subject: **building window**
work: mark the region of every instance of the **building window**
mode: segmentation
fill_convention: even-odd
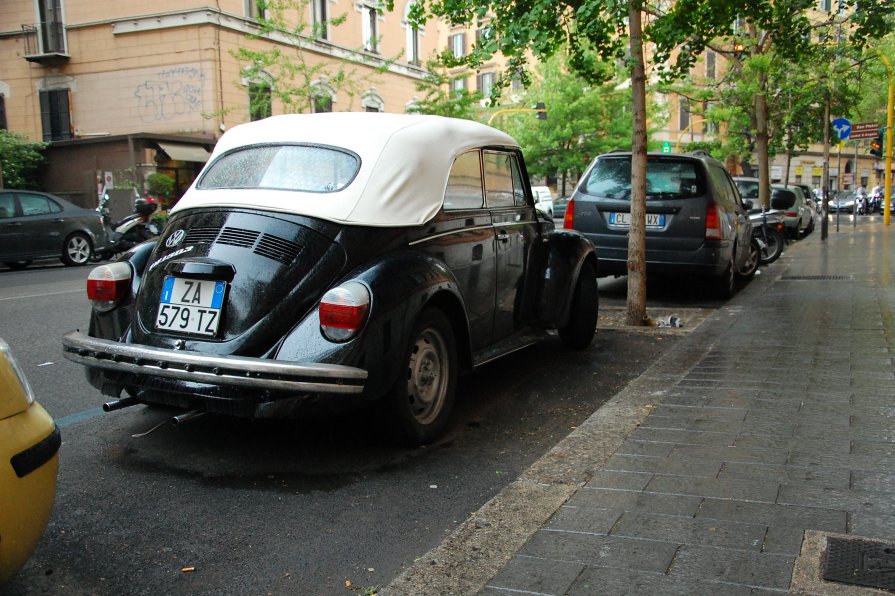
[[[5,102],[5,95],[0,94],[0,130],[8,130],[8,126],[7,122]]]
[[[328,4],[329,0],[312,0],[311,10],[312,28],[312,35],[319,39],[328,39],[329,35],[328,28]]]
[[[493,37],[493,32],[490,26],[486,26],[476,30],[476,43],[479,47],[484,43],[482,42],[487,40]]]
[[[449,36],[449,45],[455,58],[459,58],[466,55],[466,33],[457,33]]]
[[[40,34],[43,53],[65,53],[65,30],[62,13],[61,0],[38,0],[38,8],[40,20]]]
[[[365,112],[384,112],[384,102],[373,87],[364,96],[361,103]]]
[[[477,89],[485,99],[490,98],[495,80],[495,74],[492,72],[488,72],[477,75]]]
[[[257,121],[272,116],[272,90],[270,84],[266,83],[250,83],[248,86],[250,121]]]
[[[832,0],[819,0],[818,5],[818,10],[825,12],[831,12],[832,6]]]
[[[267,12],[260,0],[246,0],[245,7],[246,15],[250,18],[257,20],[267,18]]]
[[[407,28],[407,48],[406,50],[408,63],[416,65],[421,65],[420,34],[419,29],[413,26],[408,23]]]
[[[377,6],[370,4],[363,4],[360,6],[362,14],[363,42],[365,51],[375,53],[379,53],[379,35],[378,20],[379,16]]]
[[[333,102],[331,97],[324,95],[318,95],[314,97],[313,103],[314,103],[313,109],[313,113],[327,113],[333,111]]]
[[[690,125],[690,116],[689,103],[686,97],[679,96],[679,123],[678,128],[680,131],[684,131],[688,129]]]
[[[719,131],[718,123],[709,119],[709,113],[711,109],[711,102],[707,101],[703,101],[703,115],[704,119],[702,124],[704,133],[717,135]]]
[[[454,95],[456,95],[462,92],[465,92],[467,88],[467,81],[465,75],[461,75],[451,80],[451,89]]]
[[[713,81],[716,77],[716,53],[710,49],[706,51],[706,78]]]
[[[55,141],[72,139],[70,107],[70,89],[58,89],[54,90],[40,91],[40,99],[42,130],[42,137],[44,141]]]

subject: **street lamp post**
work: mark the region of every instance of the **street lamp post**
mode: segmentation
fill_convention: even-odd
[[[891,211],[892,157],[893,125],[893,106],[895,106],[895,80],[891,63],[882,51],[876,48],[879,55],[886,67],[888,79],[887,122],[885,151],[886,161],[885,172],[884,195],[882,205],[884,225],[890,225]]]

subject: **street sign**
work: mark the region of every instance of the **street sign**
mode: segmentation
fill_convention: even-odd
[[[667,154],[671,153],[671,146],[670,142],[666,141],[664,141],[662,147],[662,152],[663,154]]]
[[[832,127],[836,134],[839,140],[843,141],[849,138],[851,132],[852,126],[849,120],[840,116],[832,121]]]
[[[852,128],[848,139],[853,140],[872,139],[876,138],[879,133],[880,128],[879,124],[872,122],[865,122],[861,123],[856,123],[852,125]]]

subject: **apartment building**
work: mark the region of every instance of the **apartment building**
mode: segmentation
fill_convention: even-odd
[[[223,131],[238,124],[285,111],[272,91],[276,74],[256,73],[250,81],[245,75],[246,64],[235,57],[239,47],[299,52],[307,72],[314,72],[312,100],[304,111],[356,110],[402,112],[413,101],[426,57],[436,49],[439,35],[436,22],[417,30],[406,21],[413,0],[397,0],[394,12],[379,12],[376,0],[296,0],[286,17],[303,28],[301,36],[271,34],[259,37],[257,0],[157,0],[149,4],[140,0],[2,0],[0,12],[0,127],[50,144],[42,182],[47,189],[91,208],[104,185],[121,185],[126,177],[138,183],[155,170],[175,178],[175,194],[187,189]],[[354,88],[337,85],[327,74],[341,67],[348,72]],[[331,21],[345,18],[338,26]]]

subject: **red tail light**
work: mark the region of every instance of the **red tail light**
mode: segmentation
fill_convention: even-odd
[[[364,324],[369,310],[370,293],[366,286],[356,281],[351,281],[343,284],[326,292],[321,300],[318,310],[321,330],[324,336],[333,341],[346,341],[354,337]]]
[[[87,296],[97,311],[107,311],[112,309],[124,298],[129,294],[132,280],[132,268],[126,261],[95,267],[90,273],[87,279]]]
[[[796,217],[798,216],[798,212],[785,212],[785,216],[788,217]]]
[[[705,239],[721,239],[722,237],[721,221],[719,211],[717,205],[709,201],[706,212],[706,222]]]
[[[564,216],[563,227],[566,229],[574,229],[574,202],[573,198],[568,200]]]

